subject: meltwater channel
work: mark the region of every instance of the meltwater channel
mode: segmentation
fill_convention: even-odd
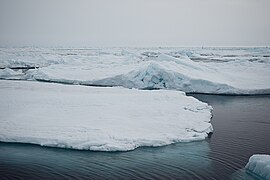
[[[270,95],[252,96],[228,96],[210,95],[192,94],[192,96],[213,106],[213,116],[212,123],[214,127],[214,133],[205,141],[186,143],[178,143],[162,147],[144,147],[128,152],[103,152],[83,151],[66,149],[43,147],[35,145],[15,143],[0,143],[0,175],[1,179],[105,179],[218,179],[222,180],[227,179],[260,179],[243,170],[245,165],[252,154],[270,154],[270,115],[269,111],[270,103]]]

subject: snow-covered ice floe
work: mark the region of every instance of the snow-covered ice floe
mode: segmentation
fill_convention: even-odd
[[[163,90],[147,91],[117,87],[93,87],[48,83],[44,83],[29,81],[14,81],[0,80],[0,141],[5,142],[17,142],[37,144],[47,146],[79,149],[103,151],[123,151],[132,150],[141,146],[159,146],[166,145],[177,142],[187,142],[205,139],[213,129],[210,122],[212,107],[192,97],[186,96],[184,92],[179,91]]]
[[[110,86],[121,86],[129,88],[148,89],[173,89],[188,92],[218,94],[270,94],[270,48],[232,48],[200,49],[154,48],[150,49],[122,48],[104,48],[102,49],[45,49],[10,49],[5,49],[0,52],[0,66],[5,67],[30,66],[34,67],[38,66],[40,69],[30,69],[24,73],[16,74],[4,70],[0,70],[0,79],[15,79],[34,80],[72,84]]]
[[[270,180],[270,155],[256,154],[250,157],[249,161],[246,166],[245,169],[253,173],[261,178],[268,180]]]

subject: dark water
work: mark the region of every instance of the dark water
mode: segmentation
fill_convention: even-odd
[[[116,152],[112,153],[70,150],[65,149],[41,147],[34,145],[7,143],[0,143],[0,179],[60,179],[64,178],[69,179],[222,179],[256,179],[253,175],[247,174],[243,169],[250,156],[255,153],[265,153],[270,154],[270,96],[224,96],[202,95],[193,95],[193,96],[212,105],[214,109],[212,123],[214,127],[214,132],[212,136],[205,141],[188,143],[179,143],[163,147],[153,148],[139,148],[133,151],[127,152]]]

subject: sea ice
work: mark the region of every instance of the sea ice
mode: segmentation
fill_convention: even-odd
[[[255,174],[262,178],[267,179],[265,180],[270,180],[270,155],[256,154],[250,157],[249,161],[246,166],[245,168],[249,171],[250,171]]]
[[[151,48],[147,49],[141,48],[103,48],[101,49],[70,49],[66,50],[60,49],[5,49],[0,52],[0,66],[4,67],[19,66],[38,66],[40,69],[28,70],[23,74],[16,76],[16,79],[34,80],[72,84],[110,86],[121,86],[130,88],[147,89],[174,89],[189,92],[217,94],[270,94],[270,50],[267,48],[216,48],[200,49],[192,48],[188,49],[174,48]],[[10,76],[0,76],[1,79],[14,79]]]
[[[22,72],[11,70],[13,69],[6,68],[4,69],[0,69],[0,78],[5,79],[14,79],[18,78],[21,79],[20,77],[25,74],[22,73]]]
[[[187,92],[189,92],[219,94],[270,94],[270,83],[269,74],[270,66],[259,64],[251,64],[250,62],[240,63],[230,62],[219,64],[207,63],[200,63],[192,61],[188,58],[179,59],[162,54],[155,60],[141,63],[141,66],[125,74],[103,79],[92,82],[93,84],[104,85],[124,86],[129,88],[152,89],[164,89],[162,88],[181,90]]]
[[[132,150],[141,146],[160,146],[178,142],[185,142],[205,139],[213,129],[210,121],[212,108],[208,105],[192,97],[186,96],[184,92],[179,91],[163,90],[148,91],[132,89],[127,89],[119,87],[92,87],[73,85],[68,85],[49,83],[44,83],[29,81],[12,81],[0,80],[0,141],[5,142],[15,142],[30,143],[48,146],[79,149],[103,151],[123,151]]]

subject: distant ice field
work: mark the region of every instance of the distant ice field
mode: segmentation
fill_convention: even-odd
[[[101,86],[120,86],[128,88],[147,89],[169,89],[178,90],[190,93],[229,94],[270,94],[270,48],[202,48],[84,48],[80,49],[42,48],[0,48],[0,79],[32,80],[70,84],[75,84]]]

